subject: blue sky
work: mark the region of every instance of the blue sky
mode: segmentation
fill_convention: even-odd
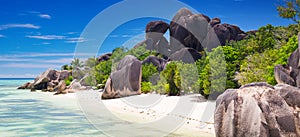
[[[119,2],[118,0],[89,0],[87,1],[81,0],[2,0],[0,7],[0,77],[34,77],[49,68],[59,69],[59,67],[72,61],[77,44],[91,40],[88,38],[81,37],[81,33],[93,18],[102,11]],[[190,6],[199,12],[207,15],[212,18],[217,17],[221,18],[223,23],[235,24],[241,27],[245,31],[257,29],[261,26],[268,24],[279,26],[285,26],[294,22],[279,17],[276,11],[276,5],[280,2],[276,0],[213,0],[208,1],[200,0],[179,0]],[[128,22],[119,26],[107,36],[102,44],[98,54],[109,52],[113,49],[120,46],[125,45],[133,46],[137,42],[143,39],[143,35],[145,26],[150,20],[158,20],[155,18],[139,18]],[[169,7],[154,9],[163,12],[167,10],[173,5],[169,5]],[[128,8],[128,10],[121,11],[124,13],[136,10],[135,8]],[[119,17],[113,16],[102,20],[113,20]],[[103,29],[107,26],[98,26]],[[140,6],[137,4],[132,7]],[[134,12],[143,12],[139,10]]]

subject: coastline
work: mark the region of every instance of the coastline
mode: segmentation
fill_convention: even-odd
[[[101,100],[102,102],[111,113],[122,120],[134,123],[147,123],[154,122],[161,119],[165,117],[171,117],[183,121],[182,125],[172,133],[167,136],[215,136],[214,129],[213,119],[213,115],[211,115],[211,119],[207,120],[201,120],[207,108],[208,102],[201,96],[196,94],[192,95],[182,96],[170,96],[154,94],[142,94],[140,95],[132,96],[124,98],[113,99],[109,100]],[[180,115],[173,111],[177,104],[180,99],[188,99],[191,105],[194,105],[193,109],[189,115]],[[148,99],[151,98],[155,98],[159,100],[155,102],[152,105],[148,106],[144,104],[145,106],[132,104],[134,99],[139,101],[141,100]],[[102,92],[98,92],[99,98],[102,94]],[[215,102],[211,103],[215,105]]]
[[[201,121],[200,117],[204,114],[205,107],[207,104],[206,100],[202,98],[198,95],[178,96],[171,96],[159,95],[155,94],[154,96],[160,96],[161,100],[153,106],[147,108],[147,107],[142,108],[134,106],[127,102],[130,98],[134,97],[135,98],[143,98],[154,94],[140,94],[142,95],[133,96],[125,98],[114,99],[110,100],[101,100],[102,102],[111,113],[122,120],[134,123],[141,123],[154,122],[164,117],[171,117],[185,121],[181,126],[172,133],[167,136],[190,136],[211,137],[215,136],[214,129],[213,121],[213,117],[208,121]],[[191,99],[191,100],[194,105],[194,109],[190,114],[186,116],[182,115],[178,115],[172,112],[172,108],[176,107],[176,102],[183,97],[187,97]],[[78,101],[76,93],[72,93],[70,94],[65,94],[55,95],[54,98],[58,98],[58,100],[71,101]],[[52,93],[46,92],[35,92],[39,94],[43,94],[46,96],[51,96]],[[102,94],[102,92],[98,92],[99,98]],[[207,125],[201,128],[201,123]],[[194,97],[200,98],[195,102]],[[80,104],[77,104],[77,107],[80,107]],[[61,105],[61,102],[56,105]],[[81,92],[87,92],[85,91],[78,91]]]

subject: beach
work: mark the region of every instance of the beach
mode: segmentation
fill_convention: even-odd
[[[100,99],[102,93],[94,90],[88,91],[82,91],[75,93],[56,95],[51,92],[30,92],[30,90],[16,90],[17,85],[24,82],[24,81],[9,80],[11,81],[1,81],[0,94],[0,101],[1,105],[0,110],[0,135],[9,137],[12,136],[74,136],[78,137],[85,136],[137,136],[142,135],[149,136],[153,135],[176,136],[214,136],[213,115],[210,115],[211,119],[207,121],[203,115],[203,111],[207,111],[208,102],[199,95],[177,96],[169,96],[154,94],[145,94],[118,99],[104,100]],[[164,124],[159,121],[167,118],[170,118],[179,124],[169,129],[163,129]],[[97,124],[93,123],[88,115],[90,107],[98,118],[101,126],[97,127]],[[187,111],[177,111],[174,109],[180,107],[179,103],[187,103],[188,101],[192,107],[186,107],[194,109]],[[82,101],[82,95],[86,96],[90,99]],[[128,127],[132,127],[133,132],[126,132]],[[113,115],[115,119],[109,119]],[[156,124],[155,127],[150,124]],[[187,100],[183,102],[180,100]],[[159,130],[161,132],[155,132]],[[148,133],[143,131],[149,131]]]
[[[152,122],[164,117],[171,117],[185,121],[170,136],[174,135],[177,136],[215,136],[214,133],[213,117],[208,121],[201,121],[206,118],[202,118],[203,112],[206,108],[208,104],[206,100],[202,96],[196,95],[191,95],[183,97],[177,96],[154,95],[153,95],[149,94],[144,94],[133,97],[130,97],[123,99],[104,100],[103,102],[110,111],[116,116],[121,119],[136,123],[143,123]],[[195,106],[189,115],[179,115],[172,111],[176,106],[180,99],[181,98],[188,98],[191,103]],[[135,106],[129,103],[130,98],[146,98],[150,96],[156,96],[156,97],[160,96],[160,100],[155,105],[151,107],[147,107]],[[103,93],[99,93],[100,96]]]

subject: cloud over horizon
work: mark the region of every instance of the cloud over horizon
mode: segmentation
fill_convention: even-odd
[[[51,16],[47,14],[40,14],[38,15],[40,18],[47,19],[51,19]]]
[[[7,24],[3,25],[0,25],[0,30],[3,30],[13,28],[22,28],[35,29],[39,29],[42,27],[32,24]]]
[[[49,40],[61,40],[67,38],[65,36],[53,35],[28,35],[24,37],[36,39]]]

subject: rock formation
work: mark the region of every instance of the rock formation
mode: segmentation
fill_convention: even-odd
[[[252,83],[252,84],[244,86],[239,89],[234,90],[234,89],[227,90],[220,96],[218,98],[214,118],[215,116],[215,126],[216,136],[221,137],[237,136],[240,137],[244,136],[259,137],[295,136],[295,137],[300,135],[299,128],[300,130],[299,121],[299,110],[296,112],[292,107],[299,104],[298,97],[290,98],[291,95],[300,95],[300,90],[297,88],[288,87],[279,85],[274,88],[274,87],[265,83]]]
[[[107,53],[105,54],[104,54],[98,57],[97,59],[98,63],[100,62],[109,60],[112,54],[113,53]]]
[[[218,46],[223,45],[232,40],[241,40],[248,35],[237,26],[228,24],[221,24],[221,20],[218,18],[213,18],[212,20],[207,16],[203,14],[194,14],[189,10],[185,8],[181,8],[176,14],[173,18],[169,25],[168,23],[161,21],[153,21],[148,23],[145,30],[146,34],[146,40],[143,41],[134,46],[136,48],[140,46],[146,45],[146,49],[154,50],[163,55],[166,60],[171,56],[174,58],[181,58],[179,57],[173,57],[177,55],[171,55],[184,48],[189,48],[194,50],[187,50],[193,52],[191,56],[195,57],[194,56],[195,51],[197,52],[204,51],[204,47],[205,48],[210,51],[212,49]],[[170,43],[164,36],[164,35],[168,29],[170,33]],[[196,60],[189,60],[186,62],[193,62]],[[198,59],[199,55],[196,59]]]
[[[299,69],[300,61],[299,63],[300,57],[300,49],[298,48],[293,52],[288,59],[288,62],[287,66],[283,67],[284,66],[280,65],[275,66],[275,71],[274,69],[275,74],[275,78],[278,84],[279,83],[283,83],[288,84],[292,86],[296,86],[296,87],[300,88],[300,67]],[[298,46],[299,48],[300,42],[299,44],[300,36],[300,32],[298,35]]]
[[[39,76],[35,78],[36,79],[32,82],[25,83],[25,84],[17,88],[20,89],[29,89],[32,91],[41,90],[45,92],[61,92],[66,89],[66,86],[64,80],[68,78],[71,74],[70,72],[65,70],[61,71],[53,70],[50,69],[46,71]]]
[[[182,48],[182,49],[172,54],[169,58],[170,60],[177,61],[181,61],[187,63],[194,63],[196,60],[201,59],[202,55],[198,52],[195,50],[191,48]]]
[[[115,72],[112,73],[106,83],[103,94],[102,95],[102,99],[111,99],[129,96],[133,95],[137,95],[141,93],[141,62],[133,56],[129,55],[127,55],[120,61]]]
[[[165,67],[167,63],[167,60],[162,59],[152,55],[148,57],[143,61],[142,60],[142,64],[150,64],[150,63],[157,67],[157,69],[159,72],[163,70]]]
[[[208,23],[210,20],[207,16],[200,14],[194,14],[189,10],[185,8],[181,8],[173,18],[170,25],[170,44],[171,52],[173,53],[179,50],[184,47],[187,47],[192,48],[198,51],[203,51],[204,49],[202,45],[201,44],[202,41],[206,38],[208,29]]]

